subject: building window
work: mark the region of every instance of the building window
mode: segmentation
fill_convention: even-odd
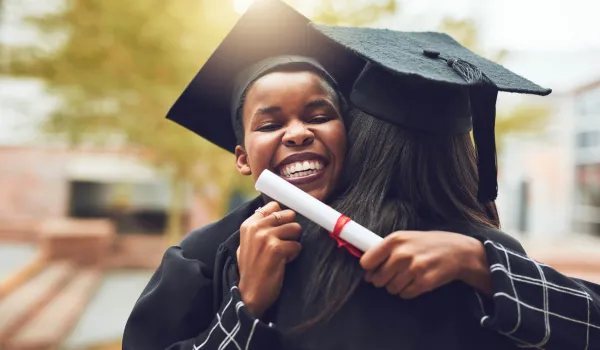
[[[589,90],[582,93],[576,97],[576,108],[577,114],[582,116],[595,115],[600,115],[600,88],[594,88],[596,89]]]
[[[159,182],[145,183],[125,183],[82,181],[71,181],[70,186],[70,216],[76,218],[109,218],[116,224],[118,234],[149,234],[156,235],[163,234],[167,227],[168,208],[170,203],[170,189],[166,183]],[[189,206],[185,206],[183,220],[187,220]]]
[[[590,205],[600,208],[600,164],[589,164],[585,165],[581,165],[576,168],[577,176],[578,204]]]
[[[596,131],[587,131],[585,132],[581,132],[576,135],[576,143],[578,148],[591,148],[595,147],[600,146],[600,132]]]
[[[576,168],[577,175],[576,180],[576,201],[575,226],[578,230],[591,233],[596,235],[600,235],[600,218],[598,214],[600,211],[600,163],[594,164],[581,165]]]

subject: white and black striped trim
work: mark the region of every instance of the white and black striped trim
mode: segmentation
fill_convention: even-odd
[[[561,274],[547,265],[542,264],[522,254],[516,253],[496,242],[485,240],[484,244],[492,276],[493,292],[493,312],[487,311],[481,296],[476,292],[482,317],[481,325],[495,330],[514,340],[519,347],[553,350],[557,349],[581,349],[585,350],[600,349],[600,286],[592,283],[570,278]]]
[[[229,300],[220,311],[216,313],[215,322],[205,339],[197,345],[193,343],[193,350],[211,349],[222,350],[230,349],[245,350],[249,350],[253,349],[252,345],[256,342],[257,333],[257,329],[262,328],[276,332],[273,322],[267,325],[261,324],[260,320],[252,317],[244,310],[245,306],[241,298],[237,286],[233,286],[230,290],[231,295]]]

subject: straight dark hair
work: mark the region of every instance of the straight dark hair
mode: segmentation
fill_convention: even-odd
[[[453,135],[438,135],[406,129],[375,118],[357,109],[351,109],[347,115],[349,149],[338,193],[330,202],[332,207],[381,236],[400,230],[423,230],[439,228],[451,224],[471,224],[499,228],[499,219],[494,202],[483,204],[477,201],[478,184],[475,149],[469,134]],[[292,333],[301,332],[320,322],[327,322],[353,295],[362,279],[363,272],[356,257],[351,255],[344,249],[337,249],[336,244],[324,230],[311,223],[307,227],[303,236],[303,243],[309,244],[319,257],[311,271],[315,271],[303,294],[307,311],[309,305],[320,311],[315,315],[306,315],[308,321],[292,329]]]

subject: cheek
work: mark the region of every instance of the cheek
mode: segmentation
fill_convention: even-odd
[[[271,162],[278,145],[278,140],[274,133],[265,133],[261,134],[254,134],[246,139],[246,146],[248,157],[248,162],[255,176],[259,176],[261,171],[270,167]]]
[[[347,136],[345,127],[343,123],[339,122],[325,130],[324,136],[324,140],[329,151],[332,152],[336,162],[338,163],[342,163],[344,159],[346,154],[347,144]]]

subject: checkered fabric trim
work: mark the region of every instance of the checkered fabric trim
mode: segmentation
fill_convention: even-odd
[[[600,350],[600,286],[589,282],[567,277],[548,266],[504,247],[499,243],[486,240],[484,244],[490,267],[494,289],[492,302],[486,304],[484,298],[477,294],[482,313],[481,326],[493,329],[516,341],[518,347],[553,350]]]
[[[210,330],[205,340],[198,345],[193,344],[193,350],[209,349],[224,350],[228,349],[247,350],[252,349],[251,344],[256,332],[257,326],[261,322],[257,319],[251,319],[241,314],[241,310],[244,306],[243,302],[236,286],[233,286],[230,291],[232,295],[221,311],[216,313],[216,321]],[[274,324],[270,323],[265,327],[273,328]],[[251,325],[246,324],[251,322]]]

